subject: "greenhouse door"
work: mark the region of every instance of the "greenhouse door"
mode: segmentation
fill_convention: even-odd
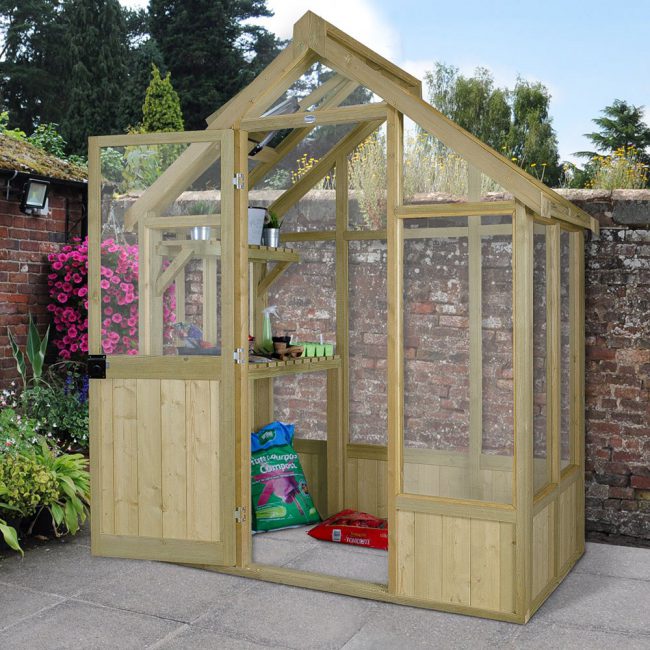
[[[234,140],[232,131],[208,131],[200,133],[142,135],[92,138],[90,144],[89,225],[89,371],[91,379],[92,552],[97,555],[227,566],[235,564],[235,444],[234,423],[235,386],[234,281]]]

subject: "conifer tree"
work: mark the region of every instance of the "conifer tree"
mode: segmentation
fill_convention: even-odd
[[[142,127],[143,132],[166,132],[183,131],[184,125],[179,98],[171,83],[171,72],[162,79],[159,68],[153,63],[151,80],[147,89],[142,111],[143,116]]]

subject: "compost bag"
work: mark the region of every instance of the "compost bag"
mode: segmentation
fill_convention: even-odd
[[[274,421],[251,435],[251,489],[252,495],[253,531],[267,531],[286,527],[309,524],[320,521],[320,517],[309,493],[307,483],[297,454],[293,448],[294,425]]]

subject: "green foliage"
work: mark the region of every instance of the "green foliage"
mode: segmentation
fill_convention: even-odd
[[[105,179],[119,184],[122,180],[124,160],[122,153],[116,149],[109,147],[100,149],[100,163],[102,175]]]
[[[15,528],[9,525],[6,520],[0,517],[0,533],[5,542],[9,547],[23,555],[24,554],[18,540],[18,536]],[[0,480],[0,512],[3,510],[15,510],[15,508],[11,507],[3,501],[4,498],[8,491],[4,483]]]
[[[21,394],[21,402],[24,411],[36,424],[36,430],[40,433],[56,440],[58,444],[64,448],[88,450],[88,431],[89,421],[87,402],[80,400],[79,394],[60,385],[41,385],[29,387]]]
[[[127,41],[126,27],[119,0],[65,0],[63,18],[66,27],[69,50],[67,65],[69,72],[69,86],[66,93],[68,99],[65,120],[62,124],[64,136],[69,144],[69,149],[72,153],[85,154],[88,136],[121,132],[123,128],[119,110],[121,101],[122,81],[126,77]]]
[[[28,137],[28,141],[32,144],[40,148],[49,153],[62,159],[66,159],[65,147],[66,143],[64,139],[57,130],[58,125],[53,123],[39,124],[33,133]]]
[[[531,83],[519,78],[513,90],[495,88],[492,74],[486,68],[477,68],[473,77],[464,77],[457,68],[438,63],[435,70],[424,76],[429,88],[431,103],[448,117],[492,147],[502,153],[530,173],[549,185],[558,185],[562,171],[559,163],[558,144],[549,113],[550,96],[546,88],[540,83]]]
[[[249,83],[278,52],[278,43],[273,35],[259,27],[248,24],[248,19],[270,15],[264,0],[196,0],[190,4],[185,0],[149,0],[150,34],[155,40],[172,75],[181,102],[186,128],[192,130],[205,128],[205,118]]]
[[[269,210],[266,216],[264,226],[268,228],[275,229],[280,229],[282,221],[275,211]]]
[[[142,109],[143,116],[142,125],[143,132],[151,133],[156,132],[168,132],[183,131],[184,125],[179,98],[171,83],[171,73],[168,72],[165,78],[161,77],[159,68],[153,63],[151,81],[147,89],[145,100]]]
[[[0,410],[0,459],[4,453],[23,452],[31,450],[38,439],[38,422],[32,418],[26,417],[17,412],[14,408],[4,408]]]
[[[31,366],[32,374],[31,379],[28,375],[25,359],[25,355],[18,345],[14,336],[8,327],[8,335],[13,357],[25,388],[29,382],[38,383],[41,381],[49,335],[49,325],[42,339],[39,334],[36,326],[30,313],[26,348],[25,351]]]
[[[42,441],[41,445],[35,448],[34,458],[38,465],[49,474],[56,486],[56,497],[49,501],[44,501],[43,504],[51,513],[55,531],[59,534],[59,527],[64,526],[67,531],[74,534],[79,530],[79,526],[86,520],[89,505],[90,491],[90,479],[88,469],[88,460],[80,454],[61,454]]]
[[[8,125],[9,123],[9,111],[4,111],[0,113],[0,133],[9,137],[11,137],[17,140],[25,140],[27,136],[25,132],[19,129],[9,129]]]
[[[0,461],[0,483],[6,487],[6,494],[2,497],[4,503],[12,509],[17,510],[25,517],[33,516],[41,506],[47,507],[59,500],[59,490],[56,478],[48,469],[32,455],[14,454],[4,454]]]
[[[615,99],[612,105],[606,106],[601,112],[604,116],[591,120],[601,129],[595,132],[584,134],[594,145],[597,151],[609,154],[615,154],[616,152],[634,150],[635,155],[642,164],[650,165],[650,155],[648,151],[650,147],[650,128],[643,120],[643,107],[631,105],[624,101]],[[591,159],[598,158],[598,152],[582,151],[574,155]]]

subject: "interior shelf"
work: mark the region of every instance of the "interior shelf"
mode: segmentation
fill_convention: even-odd
[[[266,363],[249,363],[248,370],[250,379],[258,379],[288,374],[322,371],[340,367],[340,358],[337,354],[333,356],[308,358],[300,358],[283,361],[270,361]]]
[[[221,257],[221,240],[167,240],[157,244],[157,253],[163,255],[171,255],[186,250],[191,250],[195,258],[212,257]],[[250,261],[255,262],[298,262],[300,258],[299,254],[292,249],[286,248],[276,248],[264,246],[248,245],[248,256]]]

